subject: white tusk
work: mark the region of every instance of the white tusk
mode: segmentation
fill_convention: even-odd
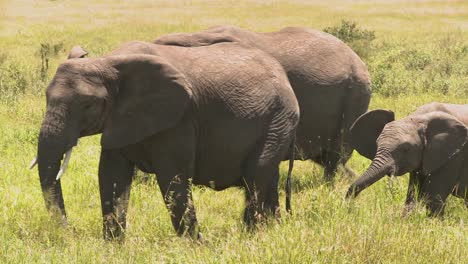
[[[30,169],[34,168],[38,161],[38,157],[36,156],[31,162],[29,166],[29,170]]]
[[[57,182],[59,180],[65,171],[67,167],[71,156],[72,148],[70,148],[65,154],[64,162],[62,164],[56,178]]]

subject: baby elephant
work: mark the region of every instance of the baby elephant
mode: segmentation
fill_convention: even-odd
[[[405,206],[405,213],[410,212],[414,205],[416,192],[419,199],[423,198],[430,212],[430,216],[443,215],[444,209],[444,202],[449,194],[463,198],[468,208],[468,105],[463,105],[432,103],[420,107],[412,114],[402,119],[395,121],[393,112],[384,110],[376,110],[368,112],[356,120],[352,127],[352,141],[357,151],[362,155],[373,161],[365,173],[353,183],[347,192],[346,197],[356,197],[360,192],[386,175],[393,176],[399,176],[409,172],[410,178]]]

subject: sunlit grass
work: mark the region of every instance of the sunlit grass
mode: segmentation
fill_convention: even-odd
[[[381,86],[381,94],[375,92],[370,109],[383,108],[395,111],[397,118],[402,118],[422,104],[434,101],[457,103],[468,103],[466,95],[468,70],[468,3],[464,1],[321,1],[136,1],[0,1],[0,82],[0,122],[0,263],[29,263],[33,262],[78,263],[110,262],[114,263],[153,262],[205,263],[468,263],[468,212],[461,200],[449,197],[444,220],[427,218],[421,204],[409,218],[401,218],[402,205],[406,196],[407,176],[397,178],[393,183],[385,178],[365,191],[352,203],[342,198],[352,180],[340,174],[332,187],[322,181],[322,168],[310,162],[296,162],[293,177],[293,215],[283,214],[281,224],[272,222],[253,234],[244,231],[241,219],[244,198],[242,190],[234,188],[219,192],[204,188],[195,188],[194,199],[205,242],[201,245],[175,235],[154,176],[144,183],[137,179],[133,184],[128,221],[128,231],[125,244],[103,242],[97,176],[99,152],[99,136],[81,139],[63,179],[64,194],[70,225],[65,229],[51,225],[41,194],[37,172],[26,168],[35,155],[38,130],[45,110],[44,90],[57,65],[66,58],[67,52],[73,45],[80,44],[93,56],[103,55],[127,40],[151,40],[164,33],[200,30],[216,24],[233,24],[256,30],[275,30],[287,25],[298,25],[320,29],[337,24],[343,19],[356,21],[358,25],[376,32],[377,38],[366,60],[373,76],[385,72],[386,84]],[[37,53],[41,43],[63,44],[64,49],[51,59],[47,79],[40,79],[40,58]],[[423,70],[407,69],[407,59],[399,52],[417,48],[430,55],[431,63]],[[348,164],[358,173],[364,171],[370,162],[356,153]],[[284,181],[287,170],[287,162],[281,165],[281,205],[284,209]],[[392,89],[402,89],[398,95],[383,96]],[[390,62],[391,68],[381,68]]]

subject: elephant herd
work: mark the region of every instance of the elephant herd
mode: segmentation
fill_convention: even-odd
[[[191,185],[206,185],[218,191],[236,185],[245,189],[246,202],[243,220],[249,229],[269,216],[279,217],[279,162],[289,160],[286,209],[290,210],[290,180],[294,159],[311,160],[324,166],[324,180],[331,181],[340,167],[348,174],[355,174],[345,165],[354,149],[372,161],[371,165],[349,188],[346,197],[352,197],[383,177],[411,173],[405,209],[409,212],[417,199],[424,200],[431,215],[442,215],[446,198],[450,193],[463,198],[468,208],[468,105],[432,103],[421,107],[408,117],[395,121],[393,112],[385,110],[367,111],[371,96],[370,77],[365,64],[345,43],[330,35],[313,29],[289,27],[276,32],[258,33],[231,26],[219,26],[195,33],[178,33],[162,36],[152,42],[135,41],[124,44],[108,54],[100,57],[87,58],[87,52],[78,45],[72,49],[67,60],[60,65],[46,92],[47,108],[39,134],[37,157],[30,166],[38,165],[40,182],[46,206],[53,217],[66,224],[67,220],[60,179],[70,159],[72,149],[81,137],[102,133],[98,176],[103,220],[104,239],[123,239],[132,181],[136,169],[155,174],[174,228],[179,235],[187,234],[194,238],[200,238],[195,209],[192,202]]]

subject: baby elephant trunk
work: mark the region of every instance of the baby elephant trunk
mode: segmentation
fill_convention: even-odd
[[[393,166],[387,162],[383,163],[376,157],[372,162],[369,168],[351,185],[346,194],[346,198],[354,198],[362,191],[369,186],[373,184],[382,178],[386,175],[391,174]]]

